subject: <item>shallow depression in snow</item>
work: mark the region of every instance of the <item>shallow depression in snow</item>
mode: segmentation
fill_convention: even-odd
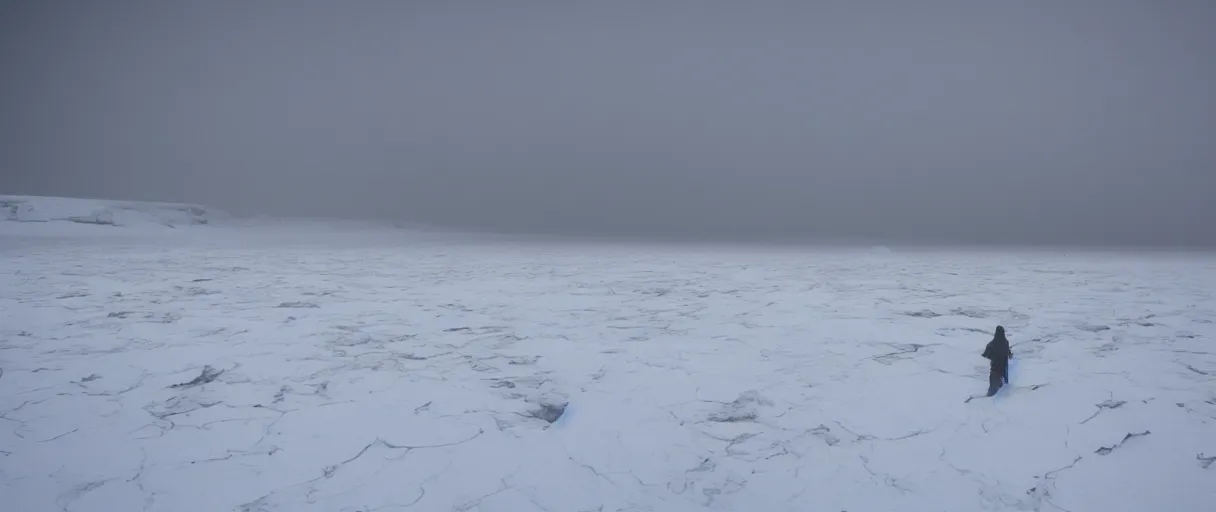
[[[735,250],[423,240],[389,231],[296,243],[246,235],[114,241],[0,235],[0,494],[10,510],[287,511],[432,510],[436,511],[797,510],[853,511],[988,510],[1209,510],[1216,501],[1215,301],[1216,260],[1207,256],[855,251]],[[986,362],[978,355],[997,324],[1007,327],[1019,365],[1012,388],[993,399],[964,400],[987,389]]]

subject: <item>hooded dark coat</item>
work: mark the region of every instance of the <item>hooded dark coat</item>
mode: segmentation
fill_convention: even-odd
[[[1008,363],[1012,356],[1010,346],[1002,326],[997,326],[993,340],[988,343],[982,355],[985,358],[989,359],[991,363],[990,372],[990,386],[988,396],[994,395],[1004,383],[1008,383]]]

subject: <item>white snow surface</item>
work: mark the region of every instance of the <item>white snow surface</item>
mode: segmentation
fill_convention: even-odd
[[[116,226],[79,226],[112,234],[86,237],[79,232],[34,237],[26,223],[0,223],[0,406],[0,503],[12,511],[850,511],[1207,511],[1216,506],[1216,310],[1216,256],[1199,254],[726,249],[491,241],[363,227],[189,226],[181,234],[114,238]],[[978,356],[997,324],[1007,327],[1018,364],[1013,388],[993,399],[963,400],[987,387],[987,361]]]

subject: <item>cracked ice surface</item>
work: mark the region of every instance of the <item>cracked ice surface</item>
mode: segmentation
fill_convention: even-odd
[[[304,242],[286,235],[124,240],[0,237],[0,489],[7,510],[145,511],[655,511],[1210,510],[1216,498],[1216,349],[1216,259],[1201,255],[1140,255],[720,250],[415,239],[393,230],[345,237],[332,232]],[[988,386],[982,348],[997,323],[1007,326],[1020,365],[1009,394],[963,402]]]

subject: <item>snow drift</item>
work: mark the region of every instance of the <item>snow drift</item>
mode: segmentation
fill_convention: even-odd
[[[0,221],[26,223],[68,223],[97,226],[146,228],[151,227],[174,228],[185,226],[209,225],[218,220],[230,218],[227,214],[208,207],[192,204],[118,201],[53,197],[0,195]]]

